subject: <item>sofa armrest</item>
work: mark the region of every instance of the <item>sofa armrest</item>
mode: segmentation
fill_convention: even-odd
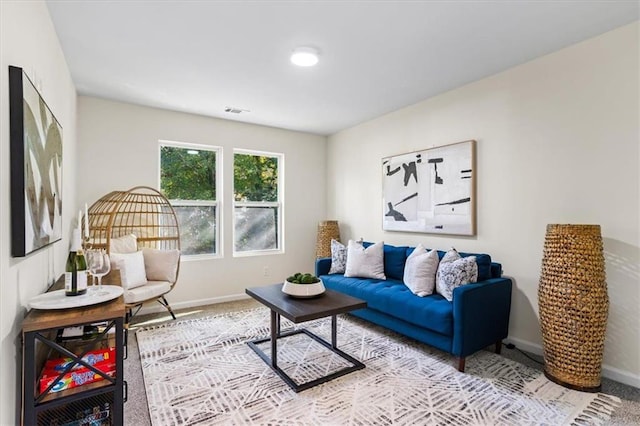
[[[331,265],[331,259],[332,258],[329,257],[325,258],[319,258],[316,260],[315,269],[315,274],[318,278],[321,275],[325,275],[329,273]]]
[[[508,337],[508,333],[511,301],[512,281],[507,278],[493,278],[482,282],[465,285],[454,289],[453,296],[453,317],[454,329],[452,353],[459,357],[464,357]]]

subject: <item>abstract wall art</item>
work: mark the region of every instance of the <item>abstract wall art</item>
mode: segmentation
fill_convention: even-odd
[[[400,231],[460,235],[472,236],[476,234],[475,188],[475,151],[476,141],[471,140],[391,157],[382,158],[383,190],[383,230]]]
[[[9,73],[11,183],[11,210],[12,256],[22,257],[62,238],[62,128],[32,83],[20,67],[9,66]]]

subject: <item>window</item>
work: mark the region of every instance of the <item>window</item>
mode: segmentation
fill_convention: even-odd
[[[234,254],[255,254],[261,252],[268,252],[282,250],[282,185],[283,155],[252,151],[234,150]]]
[[[216,255],[219,251],[219,234],[220,208],[218,199],[220,195],[218,177],[218,163],[220,155],[219,148],[207,146],[176,143],[160,142],[160,190],[170,201],[178,217],[181,237],[181,250],[184,255]]]

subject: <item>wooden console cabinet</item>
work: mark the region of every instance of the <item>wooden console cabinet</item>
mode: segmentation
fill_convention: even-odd
[[[126,399],[126,383],[123,378],[123,363],[126,341],[124,326],[125,307],[122,296],[111,301],[84,307],[56,310],[30,310],[22,324],[22,345],[23,355],[22,378],[22,413],[21,424],[50,426],[67,424],[72,425],[123,425],[123,404]],[[94,374],[100,374],[102,380],[84,384],[75,388],[58,391],[40,389],[39,380],[46,359],[70,357],[74,365],[81,364]],[[113,378],[80,359],[88,352],[99,349],[106,349],[110,347],[115,348],[115,372]],[[70,327],[94,325],[101,324],[103,332],[73,340],[62,340],[60,336],[61,330]],[[62,289],[64,278],[55,283],[50,290]]]

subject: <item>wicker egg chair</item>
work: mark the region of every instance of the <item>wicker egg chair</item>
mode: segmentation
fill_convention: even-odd
[[[107,194],[94,203],[88,210],[89,230],[89,246],[93,248],[104,248],[111,254],[111,244],[114,239],[132,234],[136,236],[137,250],[145,248],[164,250],[180,249],[180,238],[178,222],[176,214],[168,199],[154,188],[143,186],[138,186],[125,191],[114,191]],[[176,284],[180,265],[179,256],[175,268],[175,279],[156,291],[146,292],[152,296],[141,301],[139,297],[131,296],[126,290],[124,296],[127,313],[126,324],[138,312],[144,303],[156,301],[165,307],[174,319],[176,318],[165,296]],[[105,282],[120,283],[119,272],[113,271],[105,278]]]

